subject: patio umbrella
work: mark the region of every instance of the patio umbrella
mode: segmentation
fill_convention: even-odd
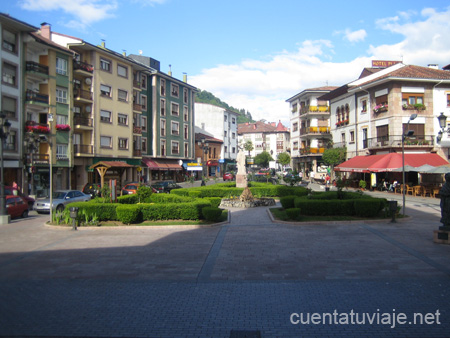
[[[440,166],[434,167],[429,170],[424,172],[424,173],[431,174],[442,174],[449,173],[450,171],[450,166],[444,165],[442,166]]]

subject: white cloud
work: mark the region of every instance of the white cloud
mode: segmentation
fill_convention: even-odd
[[[114,11],[118,8],[118,4],[116,0],[103,1],[95,0],[75,0],[77,1],[69,0],[22,0],[19,4],[22,9],[33,11],[63,11],[76,19],[68,20],[65,24],[66,26],[83,29],[95,22],[101,21],[107,18],[114,17]]]
[[[149,6],[160,5],[165,3],[169,0],[131,0],[132,3],[136,3],[140,4],[144,6]]]
[[[394,44],[371,45],[364,56],[356,56],[346,62],[338,63],[333,62],[334,51],[332,42],[327,40],[304,41],[296,51],[283,51],[264,60],[244,60],[234,65],[219,65],[213,68],[202,70],[201,74],[191,77],[189,81],[200,89],[209,91],[235,108],[249,110],[255,120],[279,121],[289,123],[289,110],[285,100],[306,89],[328,85],[340,86],[357,78],[365,66],[369,68],[373,59],[390,60],[404,60],[404,63],[425,66],[430,63],[439,63],[441,67],[450,63],[450,39],[446,39],[450,34],[450,8],[442,12],[431,9],[421,10],[419,21],[416,12],[401,12],[398,16],[377,20],[378,28],[396,34],[401,34],[403,40]],[[363,30],[353,32],[347,31],[347,40],[355,42],[364,40],[367,33]]]
[[[357,42],[364,41],[367,35],[367,32],[363,29],[362,29],[355,31],[351,31],[348,29],[346,29],[345,32],[344,39],[348,40],[350,42]]]

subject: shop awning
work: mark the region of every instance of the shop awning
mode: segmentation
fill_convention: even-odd
[[[182,170],[182,168],[180,164],[179,165],[177,160],[156,159],[144,158],[143,157],[142,162],[142,163],[147,166],[150,170]]]
[[[335,171],[352,172],[363,172],[367,173],[372,172],[381,172],[398,171],[399,168],[402,168],[402,153],[390,153],[380,155],[358,156],[354,157],[342,163],[335,167]],[[433,153],[423,153],[417,154],[405,153],[405,167],[412,168],[417,168],[421,166],[428,165],[434,167],[445,165],[449,165],[449,162],[438,155]]]

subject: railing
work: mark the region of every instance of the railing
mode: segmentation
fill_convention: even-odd
[[[31,154],[27,154],[27,163],[38,164],[40,163],[47,164],[49,163],[49,155],[47,154],[32,154],[32,157]]]
[[[44,94],[37,93],[33,91],[29,90],[26,91],[26,96],[25,100],[27,101],[38,102],[46,104],[50,103],[49,102],[49,96]]]
[[[74,153],[77,154],[93,154],[93,146],[91,145],[75,144],[73,145],[74,149]]]
[[[402,135],[384,135],[386,136],[381,136],[373,138],[368,139],[366,148],[378,148],[387,147],[385,148],[402,147]],[[434,142],[435,138],[430,135],[417,135],[410,137],[406,138],[404,142],[404,146],[407,147],[411,146],[430,147],[434,146]]]
[[[133,87],[138,88],[140,88],[140,82],[135,80],[133,80]]]
[[[77,88],[78,89],[74,89],[74,98],[77,99],[81,99],[92,100],[92,92],[85,90],[84,90]]]
[[[138,134],[142,134],[142,129],[141,127],[133,126],[133,133]]]
[[[339,143],[334,143],[333,146],[333,148],[342,148],[346,147],[346,142],[337,142]]]
[[[140,111],[142,111],[142,105],[140,104],[133,103],[133,110]]]
[[[320,106],[309,106],[301,107],[300,111],[300,115],[306,114],[309,113],[326,113],[330,112],[330,107],[328,106],[318,105]]]
[[[80,117],[76,116],[75,118],[74,116],[74,125],[80,125],[90,127],[94,126],[93,125],[93,119],[89,118]]]
[[[309,147],[305,148],[301,148],[300,150],[300,154],[303,155],[315,155],[324,153],[326,147]]]
[[[40,73],[47,75],[49,74],[49,67],[35,62],[33,61],[26,61],[26,71],[32,71]]]
[[[138,157],[142,156],[142,150],[138,149],[133,149],[133,155],[134,157]]]
[[[73,64],[73,69],[76,70],[82,70],[91,73],[93,73],[93,66],[85,62],[78,61],[74,61]]]

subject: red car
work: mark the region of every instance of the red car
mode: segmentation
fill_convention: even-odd
[[[18,191],[18,195],[24,199],[27,202],[29,210],[33,210],[33,208],[35,201],[34,199],[24,194],[19,190]],[[13,190],[14,192],[14,188],[11,186],[5,186],[5,195],[14,195]]]
[[[7,212],[11,217],[12,218],[21,217],[26,218],[28,215],[28,204],[22,197],[13,195],[7,195],[6,198],[6,208]]]
[[[223,180],[225,181],[229,180],[233,180],[234,179],[234,175],[230,173],[226,172],[228,173],[224,173],[223,176]]]

